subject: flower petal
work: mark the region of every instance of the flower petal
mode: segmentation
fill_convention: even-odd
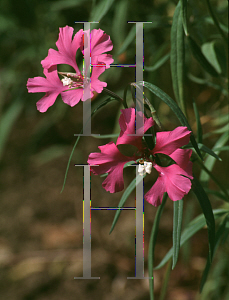
[[[58,95],[58,93],[51,93],[47,92],[36,104],[37,108],[37,110],[43,113],[44,112],[46,112],[49,107],[53,105]]]
[[[47,69],[54,65],[61,64],[66,64],[70,65],[75,69],[77,74],[79,75],[81,74],[77,65],[76,60],[75,58],[77,49],[79,48],[82,43],[83,31],[82,29],[77,32],[72,40],[73,31],[74,29],[72,27],[66,26],[64,28],[60,28],[59,36],[58,40],[56,44],[58,51],[57,51],[53,49],[49,49],[48,56],[41,62],[43,67]]]
[[[111,142],[103,146],[98,146],[102,153],[92,153],[89,155],[88,162],[89,165],[95,165],[91,167],[92,172],[97,175],[99,174],[108,173],[108,177],[104,180],[103,185],[104,189],[105,189],[111,193],[114,193],[123,190],[124,186],[123,175],[123,168],[125,164],[133,159],[132,157],[128,157],[123,155],[118,149],[116,145],[112,142]]]
[[[145,195],[145,200],[151,204],[156,207],[160,205],[161,205],[164,193],[166,192],[166,189],[165,182],[161,176],[159,175],[158,179],[157,180],[152,187]]]
[[[105,82],[100,81],[98,78],[105,70],[105,67],[93,67],[92,71],[91,80],[91,89],[92,91],[96,91],[97,93],[101,93],[103,89],[103,88],[107,86],[107,83]]]
[[[169,155],[181,168],[185,168],[190,160],[191,154],[192,154],[192,150],[190,149],[179,149],[175,150],[171,155]]]
[[[41,112],[46,112],[49,107],[53,105],[57,97],[60,93],[68,88],[68,87],[64,86],[60,79],[59,79],[56,66],[52,66],[49,70],[45,69],[44,68],[44,73],[46,77],[47,78],[41,77],[29,78],[27,82],[27,88],[29,93],[44,92],[47,94],[37,102],[37,109]]]
[[[61,93],[61,95],[63,102],[71,106],[72,107],[76,105],[83,97],[83,90],[82,88],[78,88],[80,89],[70,90],[66,91]]]
[[[149,203],[155,206],[160,205],[163,197],[164,192],[167,192],[170,199],[173,201],[181,200],[191,189],[191,181],[190,181],[193,177],[188,174],[185,170],[181,169],[178,165],[175,164],[168,167],[161,167],[157,165],[154,165],[154,168],[159,172],[159,176],[157,180],[150,190],[146,193],[145,198]]]
[[[123,144],[130,144],[136,146],[141,152],[142,150],[142,136],[135,135],[135,109],[133,108],[129,108],[127,109],[122,109],[121,112],[122,113],[119,119],[119,123],[121,131],[119,137],[118,137],[116,145]],[[145,133],[149,128],[153,126],[154,122],[152,118],[148,118],[148,120],[144,115],[144,132],[141,127],[139,130]],[[141,116],[143,116],[141,111],[136,112]]]
[[[191,131],[188,130],[187,127],[180,126],[173,130],[174,131],[160,132],[156,133],[156,143],[155,147],[152,151],[153,154],[158,153],[162,153],[168,155],[169,155],[182,146],[188,144],[190,137]]]
[[[90,38],[91,63],[92,65],[99,64],[105,64],[107,69],[108,67],[109,69],[111,62],[112,64],[114,60],[110,54],[104,54],[104,52],[107,52],[112,50],[113,49],[113,45],[110,39],[110,36],[104,33],[104,31],[100,29],[93,29],[91,32]],[[87,36],[89,32],[89,30],[88,30],[84,32],[85,36],[84,41],[85,41],[85,45],[81,44],[81,50],[84,55],[84,48],[87,47]]]

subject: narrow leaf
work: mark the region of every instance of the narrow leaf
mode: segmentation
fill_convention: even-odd
[[[173,263],[172,268],[173,270],[177,262],[179,253],[180,245],[181,229],[182,225],[183,207],[183,199],[182,199],[178,201],[174,201],[173,206],[174,210],[173,219]]]
[[[164,102],[168,105],[175,114],[179,120],[182,125],[187,127],[190,131],[192,131],[191,127],[188,122],[188,121],[183,113],[179,107],[171,97],[170,97],[163,91],[158,87],[148,82],[144,81],[140,81],[135,84],[137,85],[144,85],[144,87],[148,88],[150,91],[158,97]],[[191,133],[190,140],[193,146],[201,159],[203,160],[202,156],[197,144],[194,136],[193,133]]]
[[[184,92],[183,88],[184,84],[184,59],[185,55],[184,40],[184,34],[182,16],[182,12],[180,2],[179,2],[176,8],[174,13],[171,31],[171,53],[170,57],[171,69],[172,80],[175,97],[183,113],[185,113]]]
[[[221,28],[217,18],[216,17],[209,1],[210,0],[206,0],[208,8],[209,11],[214,22],[214,23],[222,37],[226,43],[227,45],[228,43],[228,39],[224,32]]]
[[[211,204],[207,195],[202,186],[198,180],[195,176],[192,177],[194,177],[192,181],[192,188],[199,202],[206,220],[206,222],[208,230],[209,252],[210,257],[210,261],[212,261],[213,254],[215,242],[215,221],[213,213]]]
[[[116,55],[118,56],[119,55],[125,51],[130,44],[135,38],[136,34],[136,29],[134,25],[129,32],[126,38],[121,47]]]
[[[126,23],[128,8],[128,0],[124,0],[119,2],[114,6],[114,13],[113,22],[111,27],[112,31],[112,40],[115,46],[113,47],[117,49],[118,49],[122,42],[125,38],[126,37],[125,30],[127,23]]]
[[[226,195],[221,193],[221,192],[214,190],[208,189],[210,188],[205,187],[204,190],[205,188],[206,193],[214,195],[221,199],[226,201],[229,202],[228,197],[226,197]]]
[[[170,53],[168,53],[162,57],[152,66],[144,66],[144,71],[155,71],[161,67],[170,57]]]
[[[214,68],[217,72],[217,73],[221,74],[222,72],[221,65],[219,64],[217,55],[215,49],[215,41],[210,41],[212,42],[208,42],[201,45],[201,48],[202,52],[208,61]],[[226,56],[224,61],[225,62],[226,60]]]
[[[206,222],[205,218],[203,214],[197,216],[194,220],[190,222],[188,226],[184,229],[181,235],[181,239],[180,246],[181,246],[190,238],[197,232],[205,226]],[[159,264],[159,265],[154,268],[155,270],[159,269],[164,266],[173,255],[173,246],[167,253]],[[223,215],[227,213],[229,213],[229,210],[223,209],[214,209],[213,212],[215,219],[215,220]]]
[[[217,177],[215,177],[214,173],[210,171],[209,170],[203,163],[198,160],[197,159],[197,163],[201,166],[202,169],[201,174],[204,170],[209,177],[210,178],[218,185],[223,192],[226,198],[226,201],[229,202],[229,196],[227,190],[221,182]],[[205,187],[206,187],[206,182],[203,182]]]
[[[190,73],[188,73],[187,76],[190,80],[196,83],[200,84],[204,84],[218,90],[220,90],[223,95],[226,96],[228,95],[228,93],[227,89],[223,88],[222,86],[209,81],[209,79],[205,79],[199,78]]]
[[[198,145],[199,149],[210,155],[220,161],[222,161],[222,159],[212,150],[206,146],[200,143],[198,143]]]
[[[214,255],[220,243],[221,238],[225,233],[226,228],[228,220],[228,214],[221,223],[216,233],[215,242]],[[206,265],[202,275],[200,286],[200,292],[202,292],[202,290],[207,279],[211,264],[210,256],[208,254],[208,257]]]
[[[218,73],[216,71],[208,61],[205,57],[201,51],[200,47],[198,45],[193,38],[189,35],[188,38],[189,43],[192,53],[195,58],[204,69],[207,72],[214,77],[218,77]]]
[[[219,150],[215,150],[215,148],[219,148],[224,146],[227,142],[229,138],[228,132],[225,132],[219,139],[214,146],[212,150],[218,155],[220,152]],[[216,161],[214,157],[210,156],[208,157],[207,157],[204,163],[205,167],[211,172],[214,166],[215,162]],[[209,178],[210,178],[209,174],[207,174],[203,169],[200,174],[200,181],[203,182],[208,182]]]
[[[198,143],[202,143],[202,128],[200,120],[200,118],[197,106],[193,97],[193,106],[196,120],[197,126],[197,141]],[[199,147],[199,144],[198,145]]]
[[[181,4],[182,16],[183,25],[184,31],[186,36],[188,36],[187,21],[187,0],[181,0]]]
[[[92,21],[97,21],[95,22],[101,21],[101,20],[106,14],[111,7],[114,1],[115,0],[101,0],[98,4],[94,6],[93,10],[91,12],[90,18],[88,18]],[[92,24],[91,28],[92,27],[94,28],[98,26],[97,24]]]
[[[7,139],[14,124],[16,120],[20,114],[23,108],[24,103],[19,99],[15,101],[14,101],[5,113],[2,115],[0,123],[0,159],[2,155],[7,141]]]
[[[158,208],[154,221],[152,229],[149,243],[148,262],[148,269],[150,280],[149,278],[150,294],[150,300],[154,300],[154,286],[153,273],[154,253],[155,247],[158,231],[160,219],[167,199],[167,193],[164,193],[164,194],[161,206]]]
[[[127,188],[125,190],[122,196],[118,205],[118,207],[122,208],[124,205],[126,201],[131,193],[135,188],[141,181],[143,177],[139,175],[135,178],[134,178]],[[117,222],[122,210],[120,209],[121,210],[116,210],[115,216],[113,220],[109,234],[111,234]]]
[[[66,169],[64,180],[61,192],[62,193],[64,189],[66,183],[67,177],[68,172],[72,158],[73,155],[76,147],[79,141],[80,137],[83,132],[83,129],[82,129],[79,136],[78,136],[77,140],[76,140],[70,155],[69,158]]]
[[[72,9],[72,8],[83,4],[84,0],[77,0],[79,1],[71,0],[65,0],[63,1],[57,1],[53,2],[52,7],[51,5],[51,10],[54,11],[60,11],[66,9]]]

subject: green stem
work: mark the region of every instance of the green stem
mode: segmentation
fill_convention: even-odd
[[[222,30],[216,17],[214,14],[214,13],[210,4],[209,0],[206,0],[208,8],[208,9],[213,20],[215,25],[218,29],[220,33],[224,40],[225,40],[226,44],[228,43],[228,40],[226,36]]]
[[[162,212],[166,202],[167,198],[167,193],[164,193],[164,194],[161,206],[158,208],[154,222],[151,233],[149,244],[148,263],[148,268],[149,274],[150,280],[149,278],[150,296],[150,300],[154,300],[154,289],[153,270],[153,264],[154,252],[157,236],[159,224]]]
[[[167,266],[164,279],[162,287],[160,296],[159,300],[164,300],[166,295],[168,284],[169,279],[172,268],[172,260],[171,258]]]

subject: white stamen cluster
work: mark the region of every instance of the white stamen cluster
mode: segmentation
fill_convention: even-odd
[[[73,82],[71,78],[65,76],[62,80],[61,80],[63,84],[63,86],[70,86],[70,88]]]
[[[150,174],[151,172],[152,166],[152,162],[150,162],[144,161],[144,166],[143,164],[139,164],[138,171],[139,175],[143,176],[147,173]]]

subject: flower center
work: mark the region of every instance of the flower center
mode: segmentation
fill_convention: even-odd
[[[84,80],[83,79],[82,75],[77,75],[76,73],[62,72],[57,72],[64,77],[61,80],[64,86],[68,86],[70,88],[83,88],[83,85],[88,82],[88,79]]]
[[[68,77],[65,77],[61,80],[63,84],[63,86],[72,86],[73,82],[73,80],[72,79]]]
[[[143,159],[139,161],[138,171],[139,175],[143,176],[147,173],[150,174],[152,169],[152,162],[150,162],[144,161]]]

